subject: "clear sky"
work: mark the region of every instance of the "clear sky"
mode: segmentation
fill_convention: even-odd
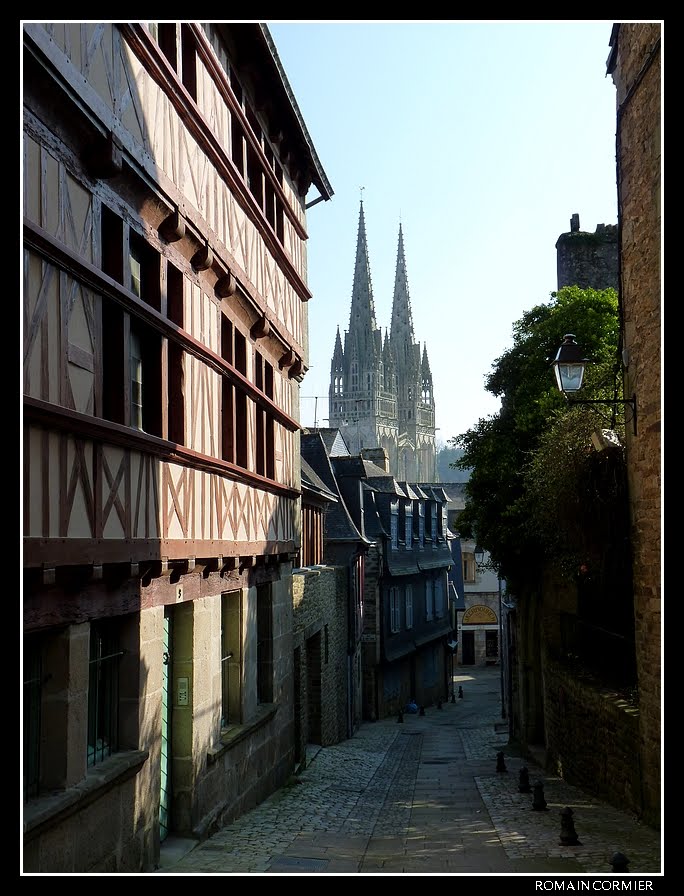
[[[484,381],[497,358],[512,346],[513,323],[535,305],[548,302],[557,285],[555,243],[569,229],[572,213],[579,213],[581,230],[594,232],[598,224],[617,224],[615,145],[617,92],[606,70],[613,20],[569,21],[271,21],[267,23],[318,156],[335,193],[330,201],[319,203],[308,210],[308,281],[313,297],[309,304],[310,368],[301,385],[303,424],[327,426],[330,365],[338,325],[343,340],[349,321],[360,201],[363,197],[377,326],[389,330],[400,221],[402,225],[415,339],[427,348],[434,384],[438,443],[443,444],[499,409],[499,401],[484,389]]]

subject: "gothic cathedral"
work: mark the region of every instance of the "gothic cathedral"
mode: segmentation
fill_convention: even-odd
[[[352,454],[359,454],[363,448],[383,447],[388,455],[390,471],[399,482],[436,482],[435,413],[433,385],[426,347],[421,351],[419,343],[415,342],[406,270],[402,228],[400,223],[393,303],[389,335],[377,326],[372,289],[363,204],[361,200],[350,317],[343,346],[338,325],[332,361],[329,394],[329,426],[340,430]]]

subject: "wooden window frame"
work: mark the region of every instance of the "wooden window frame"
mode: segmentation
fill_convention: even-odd
[[[221,593],[221,639],[220,652],[221,674],[221,729],[242,723],[242,694],[241,690],[242,672],[242,592],[238,590]]]

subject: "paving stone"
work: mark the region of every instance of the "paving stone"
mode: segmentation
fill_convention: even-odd
[[[661,834],[515,755],[507,746],[507,725],[501,723],[497,668],[479,667],[467,676],[467,700],[445,704],[441,712],[426,710],[425,716],[409,716],[398,730],[395,718],[362,724],[353,737],[334,746],[307,750],[307,765],[296,788],[286,787],[190,851],[163,848],[159,873],[176,874],[512,874],[611,874],[610,857],[619,850],[629,858],[629,874],[661,876]],[[533,795],[518,792],[519,769],[527,765],[531,781],[543,780],[547,812],[532,809]],[[561,810],[571,806],[579,844],[560,844]],[[507,773],[497,772],[497,753],[503,750]]]

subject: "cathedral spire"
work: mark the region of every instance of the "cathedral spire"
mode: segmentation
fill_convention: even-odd
[[[413,347],[414,343],[414,333],[407,277],[402,226],[400,222],[394,291],[390,331],[390,338],[395,351],[401,351],[400,346],[404,347],[402,354],[409,352],[408,346]]]
[[[421,364],[421,401],[428,405],[433,405],[433,381],[427,353],[427,344],[424,342]]]
[[[335,342],[331,367],[331,371],[342,371],[343,369],[344,358],[340,333],[339,324],[336,333]]]
[[[427,378],[431,379],[431,372],[428,358],[427,349],[427,343],[424,343],[423,348],[422,358],[421,365],[421,374],[423,378]]]
[[[349,333],[364,334],[368,337],[377,330],[373,297],[363,204],[361,199],[360,207],[356,255],[349,326]]]

